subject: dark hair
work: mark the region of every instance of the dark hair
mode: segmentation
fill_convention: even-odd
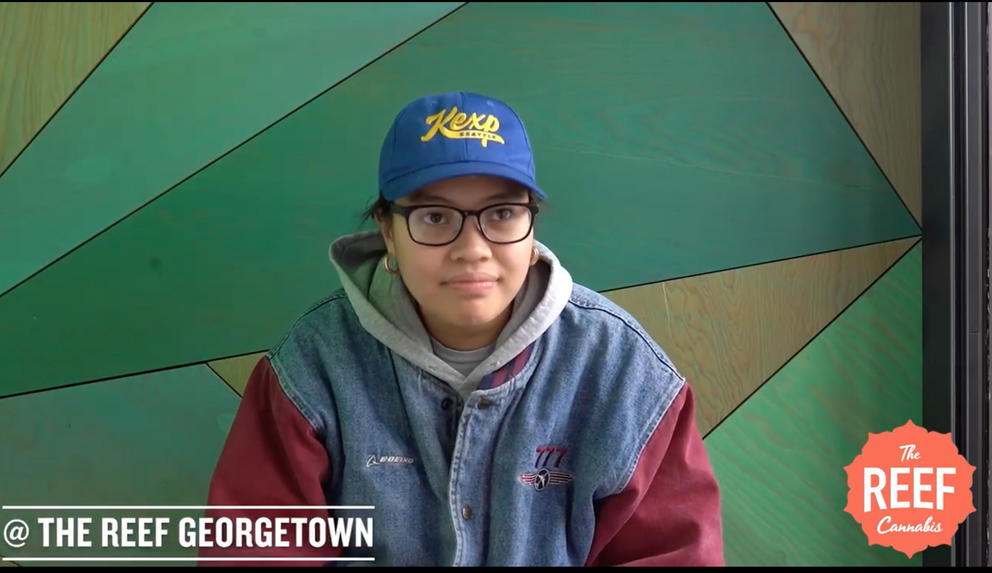
[[[384,217],[391,202],[387,200],[380,195],[378,195],[374,203],[362,213],[360,222],[363,224],[368,221],[373,219],[377,216],[381,218]]]

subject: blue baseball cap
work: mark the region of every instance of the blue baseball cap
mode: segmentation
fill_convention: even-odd
[[[421,97],[406,105],[398,114],[384,139],[379,160],[379,192],[383,198],[392,201],[405,196],[428,184],[452,177],[470,175],[486,175],[502,177],[516,182],[530,189],[543,200],[546,196],[537,184],[531,146],[522,120],[506,103],[480,94],[465,92],[451,92]]]

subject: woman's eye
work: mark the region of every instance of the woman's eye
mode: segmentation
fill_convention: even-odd
[[[433,212],[428,212],[423,216],[423,220],[428,224],[437,225],[443,224],[448,220],[444,213],[437,211],[431,211]]]
[[[491,221],[498,222],[507,221],[512,219],[516,216],[516,212],[511,208],[500,208],[490,212],[488,217]]]

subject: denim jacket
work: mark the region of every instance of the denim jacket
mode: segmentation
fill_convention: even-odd
[[[310,554],[372,558],[375,565],[588,565],[598,564],[723,565],[719,489],[696,425],[691,389],[661,348],[628,313],[598,293],[574,283],[549,248],[537,243],[541,255],[491,356],[465,377],[436,357],[400,280],[378,270],[384,247],[373,233],[340,238],[330,251],[345,286],[305,312],[254,369],[212,479],[207,501],[211,505],[326,505],[373,506],[375,510],[352,513],[373,517],[375,543],[370,547],[323,548]],[[202,556],[304,555],[306,550],[201,549]]]

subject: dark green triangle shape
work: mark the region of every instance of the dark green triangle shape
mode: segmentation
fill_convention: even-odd
[[[122,40],[0,179],[0,209],[5,221],[0,227],[0,293],[4,292],[211,161],[457,7],[459,3],[400,3],[384,6],[350,3],[154,3]]]
[[[921,247],[918,243],[911,251],[707,437],[705,443],[721,487],[727,565],[804,566],[921,565],[921,553],[911,559],[889,547],[870,546],[860,524],[844,511],[848,493],[846,467],[859,455],[870,433],[888,432],[909,420],[922,424],[922,292]]]
[[[529,125],[541,183],[551,196],[537,228],[538,238],[554,248],[579,283],[602,290],[904,237],[920,231],[765,4],[504,5],[471,3],[253,140],[0,300],[0,321],[17,326],[0,336],[0,393],[10,393],[259,351],[273,345],[295,316],[339,285],[326,256],[328,243],[339,234],[359,229],[358,214],[375,195],[378,146],[398,108],[419,94],[455,89],[473,90],[498,96],[514,105]]]
[[[124,506],[205,505],[210,478],[237,410],[239,398],[203,364],[8,398],[0,400],[0,455],[0,504],[5,506],[42,505]],[[134,509],[94,510],[24,510],[7,508],[2,513],[4,522],[18,517],[33,525],[38,517],[92,517],[92,548],[58,548],[54,542],[44,548],[40,531],[35,528],[23,548],[4,547],[6,557],[164,557],[196,557],[196,548],[180,547],[177,526],[182,517],[200,517],[202,510],[147,511]],[[102,517],[170,516],[170,533],[159,548],[101,548],[99,522]]]

